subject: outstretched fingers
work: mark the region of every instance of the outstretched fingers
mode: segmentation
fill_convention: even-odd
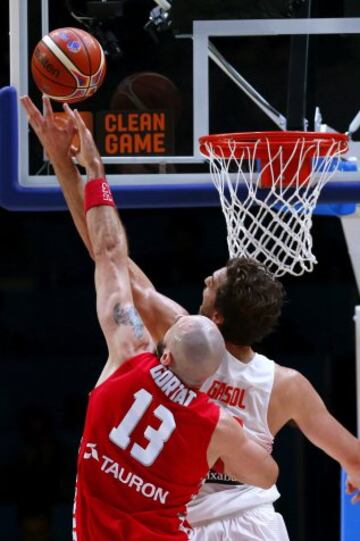
[[[63,108],[65,112],[66,113],[68,118],[73,124],[74,126],[76,123],[76,121],[74,112],[67,103],[64,103],[63,106]]]
[[[69,118],[80,134],[84,134],[86,133],[88,128],[82,118],[77,109],[72,110],[68,104],[64,102],[63,107],[63,108]]]
[[[87,129],[87,127],[77,109],[75,109],[74,112],[76,126],[80,133],[85,133]]]
[[[33,129],[37,131],[42,127],[43,121],[43,117],[38,109],[34,104],[31,99],[27,96],[21,96],[20,101],[27,114],[28,120]]]
[[[94,154],[95,153],[93,138],[91,133],[77,109],[73,111],[75,119],[75,126],[78,132],[81,143],[81,146],[85,152],[85,144],[88,151],[92,150]]]
[[[46,120],[52,120],[53,118],[53,111],[50,100],[47,96],[43,95],[42,100],[43,100],[44,112],[44,116]]]

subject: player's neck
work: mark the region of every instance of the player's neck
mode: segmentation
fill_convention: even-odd
[[[241,346],[233,344],[229,342],[226,342],[226,348],[232,356],[236,358],[240,361],[244,363],[246,363],[250,362],[253,358],[255,354],[254,350],[249,346]]]

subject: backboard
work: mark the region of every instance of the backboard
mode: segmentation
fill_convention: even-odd
[[[156,7],[155,2],[124,2],[122,15],[111,20],[92,22],[92,31],[102,38],[108,57],[108,73],[104,84],[95,96],[77,107],[92,116],[96,141],[102,151],[108,177],[117,199],[126,207],[217,206],[218,198],[209,176],[208,167],[198,150],[198,137],[208,133],[285,129],[289,97],[288,90],[289,56],[291,52],[291,36],[311,34],[306,112],[309,128],[313,128],[313,118],[317,110],[317,129],[330,129],[346,132],[360,105],[353,82],[359,77],[360,18],[310,19],[289,18],[240,20],[233,11],[219,19],[187,21],[187,26],[176,33],[143,30],[149,19],[149,9]],[[77,26],[85,29],[89,22],[82,10],[86,2],[56,2],[52,0],[10,0],[11,88],[3,90],[0,95],[3,122],[0,135],[1,176],[0,205],[13,209],[62,209],[65,205],[55,178],[34,135],[28,129],[26,118],[18,104],[18,96],[28,94],[40,107],[41,97],[29,74],[29,63],[34,46],[48,31],[58,27]],[[360,173],[357,162],[360,156],[359,132],[354,132],[351,147],[342,170],[337,171],[329,185],[324,188],[321,201],[349,202],[360,201]],[[142,125],[141,115],[145,110],[164,119],[156,128]],[[133,131],[128,124],[135,118]]]

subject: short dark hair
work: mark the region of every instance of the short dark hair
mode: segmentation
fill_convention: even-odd
[[[285,291],[281,283],[269,273],[265,267],[253,259],[242,257],[230,259],[226,266],[226,280],[217,290],[215,302],[215,308],[220,312],[224,319],[223,323],[219,326],[225,340],[237,345],[248,346],[259,342],[273,330],[278,322],[285,297]]]

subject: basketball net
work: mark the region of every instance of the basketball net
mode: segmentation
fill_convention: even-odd
[[[271,132],[263,133],[255,132],[251,134],[232,134],[216,136],[205,136],[200,139],[200,152],[209,159],[212,179],[219,194],[222,210],[225,217],[227,229],[227,240],[230,258],[239,257],[253,258],[264,265],[276,277],[289,273],[295,276],[312,271],[317,261],[312,252],[313,245],[311,233],[312,215],[322,189],[338,168],[339,156],[348,149],[347,135],[303,132]]]

